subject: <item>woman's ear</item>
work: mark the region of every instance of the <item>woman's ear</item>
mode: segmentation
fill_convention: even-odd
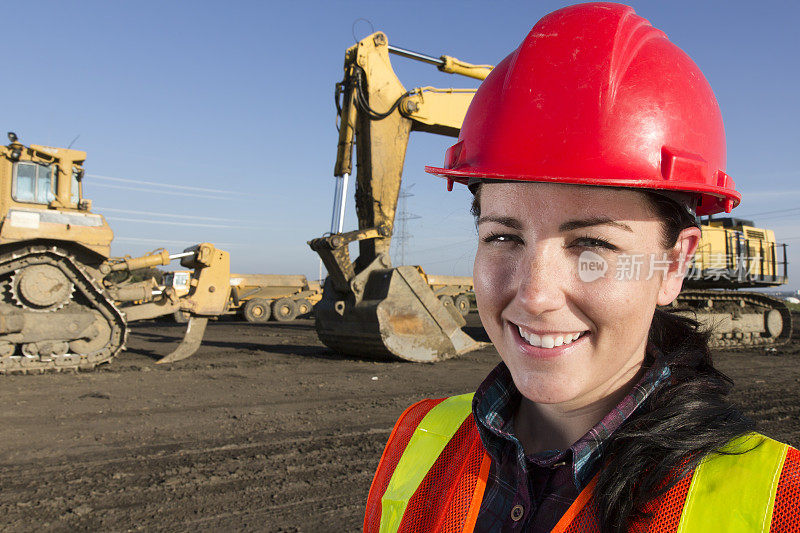
[[[684,277],[700,241],[701,235],[701,230],[693,226],[685,229],[681,231],[675,244],[668,254],[671,259],[669,267],[662,280],[658,296],[657,304],[662,306],[672,303],[681,291]]]

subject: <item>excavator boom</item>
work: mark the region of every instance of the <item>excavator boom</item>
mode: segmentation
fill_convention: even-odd
[[[411,132],[418,131],[456,137],[476,89],[439,89],[427,86],[407,91],[391,68],[390,53],[434,64],[442,70],[483,80],[492,67],[484,65],[472,65],[448,56],[436,58],[389,45],[385,34],[377,31],[346,51],[345,58],[345,79],[336,87],[340,121],[336,165],[337,186],[330,234],[308,243],[319,254],[329,273],[321,300],[315,308],[316,326],[319,337],[326,345],[340,352],[372,358],[390,358],[432,363],[482,346],[461,330],[465,322],[450,297],[436,296],[421,268],[409,266],[392,267],[389,253],[405,156]],[[353,165],[353,146],[357,164],[355,206],[359,227],[356,231],[342,232],[347,184]],[[358,242],[359,256],[351,260],[348,245]]]

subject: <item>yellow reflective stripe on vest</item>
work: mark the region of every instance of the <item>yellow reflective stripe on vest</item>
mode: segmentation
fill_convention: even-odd
[[[397,464],[381,501],[381,512],[380,533],[393,533],[398,530],[409,501],[445,447],[470,413],[473,393],[446,398],[430,410],[422,420],[414,432]]]
[[[751,434],[733,440],[725,449],[734,452],[748,451],[735,455],[715,455],[702,461],[695,471],[687,495],[677,533],[694,533],[714,531],[737,532],[769,532],[777,486],[789,446],[757,434]]]

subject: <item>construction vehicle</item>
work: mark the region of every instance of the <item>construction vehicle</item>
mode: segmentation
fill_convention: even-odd
[[[319,282],[309,281],[302,275],[234,274],[230,275],[231,296],[225,314],[238,314],[247,321],[253,323],[264,323],[272,318],[277,321],[284,322],[310,314],[314,304],[320,300],[322,291]],[[173,288],[178,296],[189,293],[191,271],[172,271],[164,274],[164,286]],[[185,311],[177,311],[172,315],[175,321],[181,323],[186,322],[189,317]]]
[[[321,300],[315,308],[316,329],[321,342],[339,352],[367,357],[429,362],[441,360],[482,347],[462,330],[465,321],[452,296],[461,297],[460,304],[469,303],[464,291],[447,295],[417,266],[392,267],[389,253],[406,149],[412,130],[456,137],[475,89],[440,89],[425,87],[407,91],[394,73],[389,58],[390,53],[435,64],[443,71],[483,80],[493,67],[486,65],[472,65],[448,56],[435,58],[389,45],[385,33],[377,32],[360,41],[345,53],[344,80],[336,86],[336,99],[340,123],[337,157],[334,173],[337,183],[330,234],[309,242],[310,247],[319,254],[328,272]],[[356,198],[358,230],[342,233],[347,183],[353,167],[352,148],[355,144],[357,161]],[[358,242],[359,256],[352,262],[348,247],[351,242]]]
[[[109,256],[113,232],[102,215],[91,212],[91,201],[83,197],[83,168],[86,152],[38,145],[23,146],[14,133],[8,133],[10,145],[0,147],[0,262],[0,373],[90,368],[109,361],[125,347],[129,322],[153,318],[182,310],[191,316],[183,342],[158,363],[174,362],[192,355],[200,345],[208,319],[220,315],[229,298],[229,254],[205,242],[174,255],[163,249],[138,258]],[[168,264],[175,259],[192,271],[189,292],[180,298],[171,290],[157,292],[155,279],[132,283],[126,281],[132,271]]]
[[[474,286],[472,277],[437,275],[426,274],[422,272],[423,276],[436,297],[448,308],[452,304],[462,316],[467,316],[471,309],[471,300],[474,299]],[[473,298],[469,297],[473,294]]]
[[[785,244],[777,243],[773,231],[755,227],[752,221],[729,217],[721,217],[707,220],[701,225],[702,237],[692,264],[684,281],[684,288],[672,306],[690,310],[689,315],[705,324],[711,333],[710,342],[712,347],[733,348],[782,344],[790,340],[792,329],[791,313],[784,302],[762,293],[743,290],[747,289],[777,287],[788,281],[788,265]]]
[[[330,234],[308,242],[323,260],[329,274],[324,286],[322,299],[315,309],[316,329],[322,342],[339,352],[366,357],[431,362],[461,354],[481,346],[460,329],[464,322],[448,298],[439,300],[421,267],[391,265],[389,252],[406,148],[412,130],[456,137],[476,89],[441,89],[422,87],[407,91],[392,70],[390,53],[435,65],[442,71],[484,80],[492,66],[469,64],[448,56],[434,57],[389,45],[385,33],[376,32],[345,51],[344,80],[335,86],[339,131],[337,158],[334,171],[337,181]],[[718,219],[705,223],[699,253],[675,306],[687,309],[712,330],[712,346],[743,347],[784,342],[791,334],[791,316],[783,302],[756,292],[744,292],[738,289],[776,286],[786,282],[785,246],[776,244],[772,232]],[[359,230],[342,233],[347,185],[352,169],[352,149],[355,145],[357,162],[356,203]],[[351,262],[348,246],[352,242],[359,242],[359,256]],[[740,280],[742,259],[750,273]],[[729,261],[723,265],[710,262],[721,255]],[[708,275],[718,273],[724,265],[726,276]]]

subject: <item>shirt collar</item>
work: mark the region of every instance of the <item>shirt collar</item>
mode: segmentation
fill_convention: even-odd
[[[492,459],[497,461],[509,443],[514,446],[520,467],[527,470],[527,461],[540,466],[552,466],[561,461],[571,463],[573,478],[576,487],[583,487],[595,471],[609,436],[625,422],[670,375],[670,370],[659,350],[650,344],[648,351],[649,367],[631,391],[599,422],[582,437],[566,450],[546,451],[526,457],[522,447],[514,432],[513,417],[521,398],[521,394],[514,384],[510,372],[504,363],[498,364],[476,390],[472,406],[473,412],[483,444]]]

